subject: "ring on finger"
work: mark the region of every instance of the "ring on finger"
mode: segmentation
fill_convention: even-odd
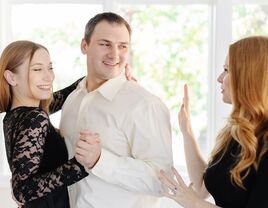
[[[175,188],[171,189],[172,194],[175,195],[176,195],[178,189],[176,188],[178,187],[173,187]]]

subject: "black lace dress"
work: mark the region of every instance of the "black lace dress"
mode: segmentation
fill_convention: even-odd
[[[9,166],[12,173],[12,187],[15,198],[20,202],[24,203],[24,208],[66,208],[70,207],[67,186],[72,184],[82,179],[88,175],[83,166],[78,163],[75,158],[68,160],[68,155],[66,146],[64,140],[58,131],[54,128],[49,119],[48,114],[38,107],[28,107],[22,106],[11,110],[6,113],[4,120],[4,132],[6,149]],[[64,89],[53,94],[54,99],[50,106],[50,112],[53,113],[60,110],[67,96],[76,88],[78,82]]]

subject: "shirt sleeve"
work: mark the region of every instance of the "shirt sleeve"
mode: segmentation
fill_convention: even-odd
[[[170,118],[168,110],[160,100],[159,101],[144,105],[141,106],[130,112],[129,116],[125,120],[122,128],[127,138],[128,138],[131,151],[131,156],[126,157],[114,154],[103,148],[99,161],[92,170],[92,173],[101,178],[107,182],[123,187],[125,189],[135,192],[147,194],[158,195],[162,188],[161,184],[158,178],[160,169],[162,169],[170,173],[170,168],[173,163],[172,158],[172,146],[171,135]]]
[[[11,168],[12,174],[12,186],[14,195],[19,202],[25,203],[47,195],[57,189],[57,188],[70,185],[80,180],[88,175],[83,167],[73,158],[68,161],[54,170],[43,174],[37,173],[44,153],[44,146],[48,128],[48,118],[45,113],[41,113],[34,118],[28,121],[28,125],[21,127],[19,132],[15,139],[16,139],[13,151]]]
[[[252,183],[254,184],[252,189],[249,195],[249,199],[246,208],[261,208],[268,207],[267,186],[268,188],[268,152],[266,152],[260,162],[259,167],[257,171],[256,180]]]
[[[49,113],[52,114],[60,110],[61,110],[62,107],[69,94],[76,89],[76,88],[79,83],[83,78],[81,78],[69,86],[65,88],[60,90],[53,93],[53,98],[51,103],[49,107]]]

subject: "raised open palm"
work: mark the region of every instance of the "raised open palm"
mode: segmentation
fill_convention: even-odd
[[[178,118],[180,129],[182,133],[186,133],[191,131],[190,115],[189,112],[189,100],[188,87],[185,83],[184,88],[184,95],[181,107],[180,108],[179,115],[178,113]]]

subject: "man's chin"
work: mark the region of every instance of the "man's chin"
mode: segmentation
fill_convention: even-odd
[[[115,72],[106,76],[106,78],[107,80],[116,78],[117,77],[121,75],[122,74],[124,73],[121,71],[119,72]]]

